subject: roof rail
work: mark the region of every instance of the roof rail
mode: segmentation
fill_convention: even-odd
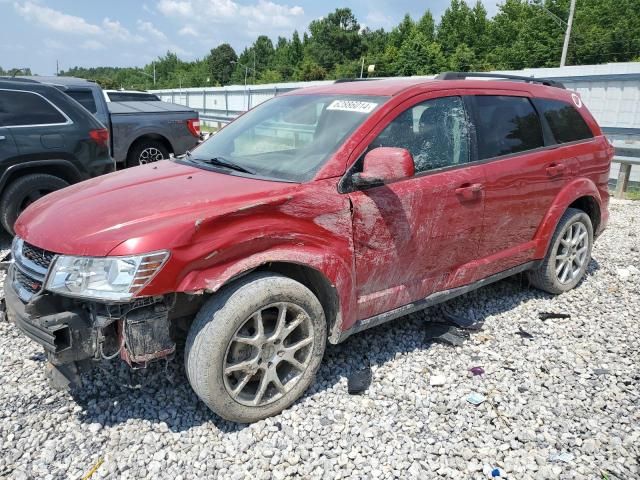
[[[554,80],[543,78],[538,78],[521,76],[495,73],[460,72],[443,72],[435,77],[435,79],[442,80],[463,80],[472,77],[491,78],[512,80],[530,83],[537,83],[553,87],[565,89],[565,87],[563,83]]]
[[[380,80],[380,78],[340,78],[342,79],[337,79],[333,82],[336,83],[343,83],[354,82],[369,81],[373,81]]]

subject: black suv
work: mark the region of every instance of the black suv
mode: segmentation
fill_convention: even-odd
[[[115,164],[109,153],[109,131],[76,101],[54,87],[27,80],[11,79],[0,79],[0,223],[9,233],[13,233],[13,225],[18,216],[28,205],[46,194],[71,184],[115,170]]]

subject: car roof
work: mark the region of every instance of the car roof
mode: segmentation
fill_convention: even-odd
[[[103,90],[108,93],[118,93],[139,94],[153,94],[151,93],[146,91],[136,90],[126,90],[108,89]]]
[[[95,82],[90,81],[85,79],[75,77],[59,76],[17,76],[16,79],[20,80],[24,80],[36,82],[44,84],[58,85],[69,86],[92,86],[96,85]]]
[[[286,95],[317,94],[388,96],[394,96],[409,90],[416,90],[423,91],[450,89],[508,90],[530,93],[533,96],[560,98],[568,97],[571,93],[561,88],[548,86],[538,83],[528,83],[524,81],[504,80],[479,80],[475,79],[463,80],[443,80],[426,77],[410,77],[408,78],[395,78],[372,80],[339,81],[335,83],[304,88],[287,93]]]
[[[31,81],[25,81],[21,79],[14,78],[8,77],[0,77],[0,88],[16,90],[33,91],[40,92],[45,91],[49,91],[53,88],[52,86]]]

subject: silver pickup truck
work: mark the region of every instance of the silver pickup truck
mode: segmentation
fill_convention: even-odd
[[[29,78],[38,82],[52,85],[63,91],[82,105],[109,129],[110,137],[110,153],[118,165],[132,166],[148,163],[168,158],[170,154],[181,155],[196,145],[200,139],[199,117],[198,112],[187,107],[160,101],[108,102],[101,87],[93,82],[73,77],[50,77],[34,76]]]

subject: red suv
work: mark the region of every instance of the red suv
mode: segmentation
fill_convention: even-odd
[[[160,162],[99,177],[51,194],[30,206],[18,219],[12,251],[13,261],[5,286],[8,315],[24,333],[44,346],[52,366],[50,373],[56,385],[77,381],[78,368],[91,360],[119,357],[136,369],[175,353],[177,339],[186,336],[185,367],[194,391],[211,409],[226,419],[248,423],[277,413],[293,403],[311,383],[328,341],[337,344],[352,334],[525,270],[534,286],[557,295],[576,286],[585,275],[594,240],[608,223],[608,178],[613,149],[578,96],[552,81],[518,77],[504,80],[465,79],[463,74],[442,74],[436,80],[400,79],[342,83],[303,89],[277,97],[246,113],[181,159]]]

